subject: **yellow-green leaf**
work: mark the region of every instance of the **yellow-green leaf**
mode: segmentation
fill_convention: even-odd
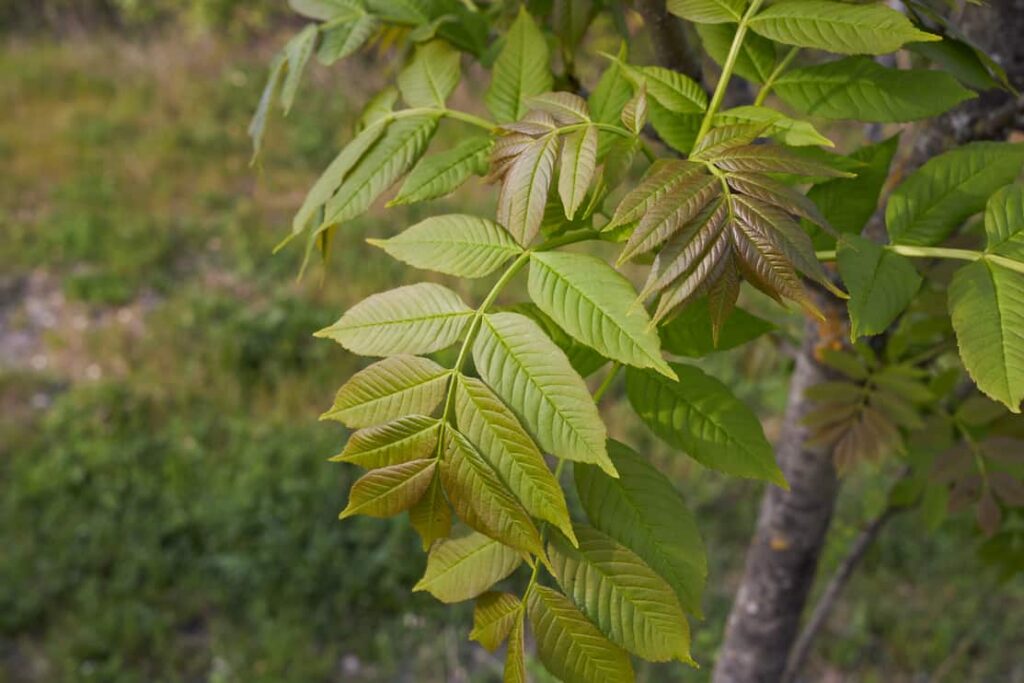
[[[460,538],[440,540],[433,545],[429,554],[425,574],[412,590],[417,591],[427,591],[439,600],[446,603],[460,602],[476,597],[509,575],[523,562],[518,551],[480,533],[474,532]]]
[[[432,459],[421,459],[370,471],[355,483],[351,489],[348,504],[340,515],[341,519],[358,514],[384,518],[393,516],[413,506],[422,496],[429,486],[434,474],[436,461]]]

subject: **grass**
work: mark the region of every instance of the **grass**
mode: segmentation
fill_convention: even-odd
[[[0,681],[415,681],[496,680],[494,658],[465,642],[470,606],[448,608],[409,591],[424,563],[406,521],[335,520],[354,470],[324,462],[344,441],[341,428],[315,421],[345,377],[364,363],[309,335],[367,294],[422,277],[363,244],[363,237],[392,235],[433,210],[486,211],[475,188],[431,206],[376,210],[341,234],[322,287],[316,273],[297,283],[298,250],[271,256],[306,188],[347,137],[347,123],[381,78],[374,67],[351,66],[349,73],[315,71],[289,121],[272,120],[262,171],[250,169],[245,127],[262,83],[271,40],[249,48],[212,39],[170,36],[139,42],[97,35],[80,42],[14,41],[0,51],[0,164],[0,270],[5,280],[41,279],[55,316],[43,325],[26,305],[10,305],[5,329],[32,333],[45,364],[0,371]],[[970,520],[956,520],[940,534],[926,535],[912,514],[888,530],[844,600],[814,662],[815,672],[860,681],[904,681],[947,665],[950,680],[1008,680],[1015,667],[1014,634],[1020,634],[1024,588],[996,584],[974,557]],[[699,517],[709,549],[712,575],[704,623],[694,626],[694,650],[703,670],[651,665],[640,671],[645,681],[707,681],[756,510],[759,486],[710,474],[664,448],[627,417],[617,385],[605,413],[614,431],[653,457],[675,479]],[[785,398],[786,361],[766,341],[706,362],[766,415],[769,433]],[[864,469],[848,481],[825,565],[834,567],[846,544],[877,506],[887,473]],[[457,139],[458,129],[447,129],[442,144]]]

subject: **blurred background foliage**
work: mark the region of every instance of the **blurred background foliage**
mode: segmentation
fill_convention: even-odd
[[[424,216],[423,206],[376,211],[347,229],[322,284],[317,273],[296,282],[297,252],[270,255],[310,183],[348,136],[352,119],[394,60],[371,53],[333,70],[315,67],[288,122],[273,120],[262,169],[251,169],[245,128],[262,86],[269,57],[285,40],[287,10],[276,0],[0,0],[0,167],[0,565],[0,682],[82,681],[451,682],[498,680],[496,659],[465,641],[470,609],[445,609],[410,591],[424,560],[405,521],[336,520],[353,470],[324,462],[344,442],[341,428],[316,421],[340,383],[363,362],[309,335],[367,294],[419,276],[363,246],[362,237],[391,235]],[[1018,641],[1024,629],[1024,585],[1004,583],[978,560],[971,518],[956,518],[934,533],[912,511],[889,528],[846,594],[815,657],[812,681],[1023,681]],[[695,626],[694,650],[704,669],[651,666],[640,673],[646,681],[706,681],[743,560],[759,497],[756,484],[717,476],[663,450],[612,401],[606,412],[614,433],[646,451],[675,480],[699,517],[712,562],[706,621]],[[708,370],[731,384],[763,414],[769,436],[775,432],[790,365],[786,352],[801,322],[754,298],[746,304],[778,322],[782,334],[706,360]],[[863,523],[886,504],[885,493],[899,462],[853,472],[845,488],[824,568],[833,568]],[[472,186],[429,211],[491,211],[489,193]]]

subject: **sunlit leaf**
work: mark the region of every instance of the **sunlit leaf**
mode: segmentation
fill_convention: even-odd
[[[352,376],[338,392],[332,408],[324,413],[320,418],[340,421],[349,427],[358,428],[381,424],[400,417],[412,414],[430,415],[436,409],[444,396],[450,372],[429,359],[404,355],[399,355],[379,361]]]
[[[380,356],[429,353],[450,346],[461,336],[473,313],[454,292],[440,285],[429,283],[420,283],[401,287],[369,297],[347,311],[335,324],[316,333],[316,336],[333,339],[350,351],[361,355]]]
[[[436,461],[432,459],[422,459],[373,470],[367,473],[353,485],[350,491],[348,504],[339,517],[343,519],[357,514],[384,518],[393,516],[413,506],[422,496],[429,486],[434,474]]]
[[[519,552],[483,534],[473,532],[465,537],[441,540],[433,545],[428,556],[425,574],[414,587],[413,591],[426,591],[442,602],[449,603],[459,602],[477,597],[496,583],[510,575],[522,562]]]
[[[494,64],[491,83],[485,95],[486,105],[499,123],[519,120],[527,110],[526,102],[529,98],[551,90],[553,79],[550,71],[548,47],[543,33],[523,6],[517,18],[505,35],[505,43]]]
[[[502,227],[488,219],[462,214],[445,214],[428,218],[388,240],[370,240],[370,243],[380,247],[397,259],[416,267],[468,278],[482,277],[491,273],[522,250]]]
[[[474,361],[482,378],[517,414],[544,450],[564,459],[598,464],[612,475],[615,471],[607,457],[605,442],[605,428],[583,380],[572,368],[564,354],[531,319],[515,313],[498,313],[485,316],[473,348]]]

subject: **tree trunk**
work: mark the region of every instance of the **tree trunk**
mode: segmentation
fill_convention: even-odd
[[[754,537],[748,550],[745,571],[727,623],[725,639],[717,657],[713,683],[778,683],[782,678],[814,577],[834,507],[838,485],[830,454],[805,447],[805,432],[799,423],[808,408],[803,393],[810,386],[826,379],[827,371],[816,361],[815,350],[831,340],[822,338],[822,328],[810,322],[796,364],[777,457],[791,487],[789,492],[771,486],[764,494]],[[907,166],[909,170],[954,145],[980,139],[1006,139],[1011,129],[1020,129],[1024,117],[1023,100],[1001,91],[990,92],[935,120],[917,134]],[[959,26],[973,41],[997,60],[1019,91],[1024,87],[1024,0],[994,0],[987,6],[967,6]],[[845,320],[845,311],[831,311],[836,320]]]
[[[755,534],[748,551],[745,571],[727,625],[725,641],[718,655],[713,679],[715,683],[775,683],[781,679],[790,647],[797,634],[801,612],[814,579],[819,557],[835,504],[838,483],[830,452],[805,447],[806,432],[801,420],[811,405],[803,398],[806,389],[829,378],[829,373],[817,360],[817,348],[835,341],[834,333],[814,321],[807,321],[802,347],[796,361],[782,433],[777,448],[777,460],[790,486],[789,492],[770,485],[763,498]],[[832,303],[828,310],[830,320],[843,313]]]

